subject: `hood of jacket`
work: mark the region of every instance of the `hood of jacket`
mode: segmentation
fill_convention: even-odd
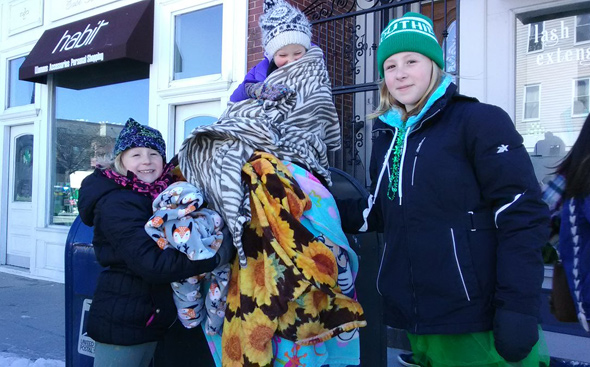
[[[413,116],[408,119],[405,128],[412,127],[412,131],[419,129],[425,121],[442,109],[452,100],[467,100],[477,102],[477,98],[461,95],[457,90],[457,86],[452,82],[451,77],[447,76],[435,92],[429,99],[425,106],[418,115]],[[401,116],[395,108],[393,108],[375,120],[373,127],[373,132],[381,130],[390,130],[401,127]]]
[[[96,169],[93,173],[85,178],[82,182],[79,193],[78,208],[80,217],[83,223],[89,226],[93,226],[94,222],[95,208],[97,204],[104,196],[113,191],[124,189],[121,185],[103,175],[100,169]]]
[[[393,127],[398,128],[402,127],[407,128],[414,126],[420,121],[436,102],[444,96],[452,82],[452,78],[448,75],[443,78],[441,83],[429,98],[424,106],[418,114],[409,117],[407,121],[403,122],[401,119],[401,113],[399,108],[395,107],[392,108],[384,114],[379,117],[380,120]]]

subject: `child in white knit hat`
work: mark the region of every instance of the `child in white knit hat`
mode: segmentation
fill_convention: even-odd
[[[249,71],[244,80],[236,89],[230,98],[230,102],[237,102],[251,98],[259,100],[279,100],[293,91],[283,84],[271,85],[264,82],[267,76],[275,70],[288,64],[298,60],[303,57],[311,46],[311,25],[303,13],[283,0],[264,0],[264,13],[261,17],[259,23],[262,33],[262,40],[265,53],[265,58]]]

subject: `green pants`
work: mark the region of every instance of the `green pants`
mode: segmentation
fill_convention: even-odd
[[[96,342],[95,349],[94,367],[148,367],[154,355],[157,344],[157,342],[153,342],[129,346],[124,346],[107,344]]]
[[[494,345],[493,331],[468,334],[448,335],[420,335],[408,334],[412,349],[414,362],[425,367],[531,367],[548,366],[550,358],[541,328],[539,326],[539,339],[527,357],[521,361],[514,363],[504,360],[497,352]]]

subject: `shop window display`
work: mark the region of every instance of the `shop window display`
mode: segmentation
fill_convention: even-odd
[[[51,205],[51,224],[60,225],[71,225],[78,213],[77,204],[79,187],[83,178],[92,172],[94,168],[102,162],[111,159],[115,141],[126,120],[131,117],[148,125],[148,104],[149,92],[148,79],[141,80],[80,90],[75,90],[56,87],[56,112],[52,147],[53,153],[52,196]]]

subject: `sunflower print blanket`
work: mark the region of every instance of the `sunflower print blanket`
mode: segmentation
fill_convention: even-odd
[[[249,366],[271,366],[273,358],[272,341],[274,335],[301,345],[316,345],[340,334],[366,325],[361,305],[355,300],[343,294],[338,285],[338,266],[333,254],[320,237],[315,236],[301,224],[299,219],[312,203],[298,185],[287,167],[277,158],[271,154],[258,152],[242,168],[242,178],[249,190],[252,219],[246,227],[242,239],[249,267],[239,269],[239,260],[234,261],[227,299],[226,317],[222,337],[222,363],[224,367]]]

